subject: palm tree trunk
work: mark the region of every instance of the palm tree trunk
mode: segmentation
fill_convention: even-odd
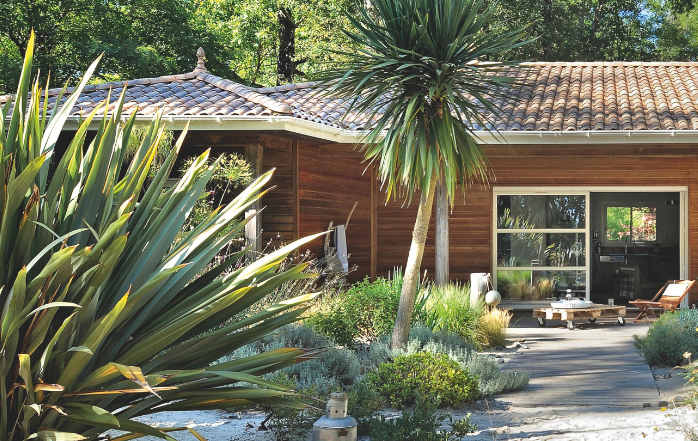
[[[401,295],[398,310],[395,326],[392,335],[391,348],[401,348],[407,345],[411,321],[413,316],[417,285],[420,277],[420,269],[432,211],[437,180],[436,172],[433,174],[428,188],[422,191],[413,233],[407,264],[405,269]]]

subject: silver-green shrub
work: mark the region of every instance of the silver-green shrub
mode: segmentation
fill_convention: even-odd
[[[636,345],[649,365],[681,365],[684,361],[684,352],[698,354],[698,338],[696,338],[696,329],[698,325],[698,309],[691,308],[663,314],[656,322],[651,324],[645,337],[634,335]]]

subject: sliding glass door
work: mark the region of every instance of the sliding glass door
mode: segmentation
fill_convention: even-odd
[[[588,255],[589,238],[588,233],[588,192],[569,192],[553,189],[549,191],[518,189],[497,189],[495,193],[494,246],[494,262],[496,287],[505,299],[540,300],[563,295],[570,289],[574,296],[588,298],[588,272],[589,268]]]

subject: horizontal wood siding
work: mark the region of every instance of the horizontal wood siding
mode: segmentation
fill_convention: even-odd
[[[579,146],[553,145],[548,146],[511,145],[486,147],[485,151],[491,162],[496,178],[492,185],[503,186],[688,186],[689,190],[689,278],[698,277],[698,234],[694,231],[698,223],[698,146],[674,146],[668,145],[634,146],[613,145]],[[450,267],[452,280],[468,280],[471,272],[492,272],[492,190],[475,185],[466,191],[465,197],[458,195],[450,219]],[[378,275],[387,275],[395,266],[404,266],[407,259],[418,199],[415,197],[410,206],[403,207],[401,199],[378,204]],[[434,218],[432,217],[422,268],[429,276],[434,277]],[[693,292],[691,302],[698,302],[698,293]]]
[[[293,203],[293,160],[292,156],[293,140],[274,136],[264,136],[260,136],[260,141],[264,147],[263,156],[263,171],[265,172],[271,169],[276,169],[269,185],[274,187],[262,198],[262,207],[264,207],[262,214],[263,223],[262,228],[263,246],[271,241],[275,245],[291,242],[294,238]]]
[[[536,185],[545,186],[604,186],[688,186],[689,210],[688,222],[689,246],[689,277],[695,279],[698,275],[698,235],[695,230],[698,225],[698,145],[596,145],[592,146],[558,145],[536,146],[491,146],[485,148],[496,175],[496,185],[501,186],[513,185],[518,186]],[[698,301],[698,290],[694,290],[691,297],[691,303]],[[491,259],[491,252],[488,248],[480,257]],[[486,221],[491,226],[491,218]]]
[[[375,207],[375,232],[374,267],[377,275],[385,276],[397,266],[405,266],[416,212],[417,197],[405,207],[401,199],[385,202],[384,194],[379,186],[372,203],[370,170],[364,173],[366,166],[352,145],[339,144],[319,145],[310,140],[292,138],[287,134],[274,135],[224,132],[195,132],[188,135],[185,149],[194,152],[205,146],[215,146],[217,150],[237,151],[239,147],[256,140],[264,145],[264,169],[277,168],[273,183],[276,187],[264,199],[263,225],[265,241],[278,237],[286,242],[294,238],[294,216],[296,223],[296,235],[304,236],[325,230],[330,221],[343,224],[355,200],[359,202],[347,232],[351,264],[359,267],[349,278],[355,281],[371,274],[371,204]],[[504,186],[654,186],[689,186],[689,276],[695,278],[698,274],[698,234],[694,231],[698,224],[698,145],[507,145],[484,147],[497,178],[491,185]],[[451,275],[453,279],[468,280],[471,272],[491,272],[492,222],[492,189],[474,185],[456,199],[450,219]],[[422,268],[429,276],[434,277],[434,225],[432,220]],[[298,151],[298,171],[295,184],[298,192],[294,194],[293,145],[295,141]],[[322,240],[318,239],[307,247],[316,256],[322,256]],[[698,301],[698,295],[692,294],[692,302]],[[294,210],[294,196],[299,204]]]
[[[347,245],[350,256],[349,260],[350,266],[357,265],[357,271],[350,273],[349,281],[357,281],[370,274],[371,266],[371,174],[370,170],[363,174],[366,165],[362,163],[360,155],[349,145],[314,145],[307,142],[299,141],[299,232],[301,237],[326,230],[331,221],[336,225],[345,223],[354,203],[358,202],[347,230]],[[309,244],[308,249],[316,256],[323,256],[323,239],[318,239]]]
[[[491,191],[478,188],[470,188],[465,196],[459,195],[449,218],[450,277],[454,280],[468,281],[471,272],[490,272],[491,223]],[[385,276],[396,267],[405,267],[410,245],[412,232],[417,212],[418,196],[414,197],[410,205],[403,205],[403,199],[392,199],[386,203],[384,193],[379,198],[379,204],[377,208],[378,226],[378,263],[377,271],[379,276]],[[434,262],[435,250],[434,243],[435,226],[435,209],[432,214],[427,241],[424,252],[422,274],[426,271],[427,277],[433,278],[435,274]]]

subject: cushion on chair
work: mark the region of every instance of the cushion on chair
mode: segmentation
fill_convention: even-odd
[[[686,284],[669,284],[663,293],[662,297],[682,297],[686,290]]]

